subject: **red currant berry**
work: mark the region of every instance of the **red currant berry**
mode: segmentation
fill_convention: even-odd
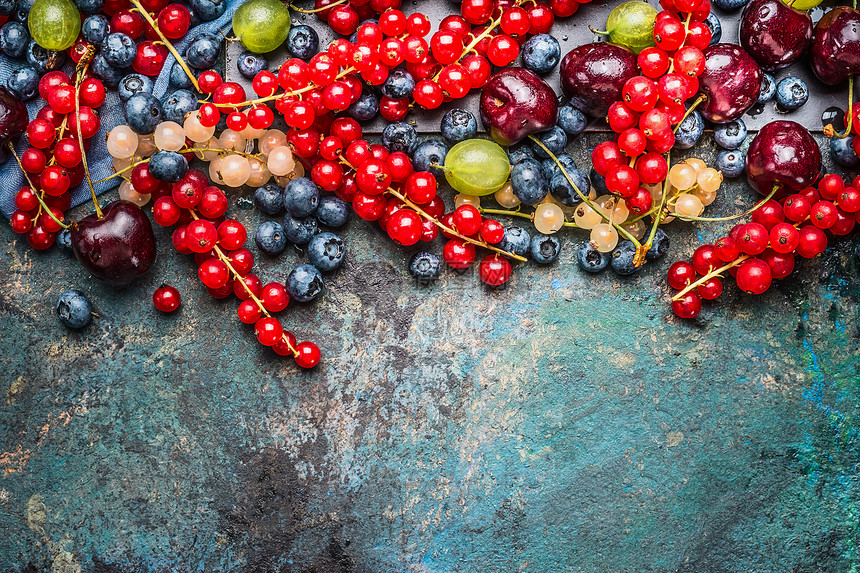
[[[328,192],[333,192],[340,187],[343,180],[344,174],[343,167],[335,161],[325,160],[320,160],[315,163],[311,171],[311,179],[324,190]]]
[[[517,7],[512,7],[504,12],[501,19],[500,26],[503,32],[510,36],[522,36],[528,33],[531,25],[527,12],[523,8]]]
[[[529,33],[534,35],[547,33],[551,30],[554,23],[554,16],[552,10],[545,2],[537,1],[525,7],[529,14],[530,26]]]
[[[724,262],[729,262],[735,260],[741,252],[736,241],[729,237],[720,237],[715,243],[715,254],[717,258]]]
[[[318,365],[321,359],[321,352],[317,345],[308,341],[304,341],[295,346],[297,353],[295,356],[296,363],[301,367],[307,369],[313,368]]]
[[[437,182],[432,173],[426,172],[416,172],[409,176],[405,185],[405,193],[408,198],[418,204],[423,205],[428,203],[437,197]]]
[[[71,184],[70,178],[68,172],[63,167],[54,165],[46,168],[41,174],[39,178],[39,185],[44,192],[51,196],[59,196],[65,193],[70,188]]]
[[[373,195],[382,193],[391,185],[392,179],[392,175],[387,165],[383,160],[375,159],[369,159],[360,165],[356,172],[356,181],[362,192]]]
[[[33,226],[31,213],[18,209],[13,212],[10,218],[10,226],[12,227],[13,231],[19,234],[27,233]]]
[[[493,254],[485,257],[479,264],[479,275],[481,280],[485,283],[491,286],[500,286],[508,281],[511,275],[511,265],[507,259],[497,254]]]
[[[656,47],[646,47],[639,55],[637,60],[641,70],[644,75],[652,79],[656,79],[665,74],[669,67],[670,59],[666,52]]]
[[[550,0],[550,6],[553,13],[556,17],[561,17],[563,18],[571,16],[578,10],[580,3],[576,0]]]
[[[672,302],[672,309],[674,314],[681,318],[688,319],[695,318],[701,312],[702,306],[701,296],[691,291],[686,293],[680,298]]]
[[[474,245],[455,238],[448,241],[443,248],[443,258],[448,265],[455,269],[466,269],[474,263],[476,257],[476,253]]]
[[[161,32],[169,39],[178,39],[185,35],[189,28],[190,22],[190,11],[184,5],[178,4],[169,4],[162,9],[158,14],[157,23]]]
[[[792,224],[782,222],[776,224],[770,229],[769,236],[770,247],[777,253],[789,253],[794,251],[799,243],[800,235],[797,229]]]
[[[161,71],[169,53],[167,49],[163,44],[148,40],[138,44],[136,55],[132,64],[132,68],[137,72],[149,76],[157,76]]]
[[[186,245],[188,249],[195,253],[203,253],[212,249],[215,245],[218,239],[218,233],[214,224],[208,220],[198,219],[189,223],[186,228]]]
[[[348,5],[340,5],[335,7],[328,12],[327,19],[328,26],[334,31],[341,35],[349,35],[355,32],[360,20],[358,14],[354,8]]]
[[[706,275],[712,271],[712,270],[721,266],[719,260],[716,256],[716,250],[714,245],[706,244],[697,248],[691,259],[691,263],[698,274],[702,275]]]
[[[807,225],[799,229],[799,241],[796,250],[796,252],[805,258],[811,258],[823,253],[827,246],[827,235],[820,229],[813,225]]]
[[[243,246],[247,239],[247,233],[245,227],[238,221],[231,219],[227,219],[218,226],[218,244],[222,247],[228,250],[234,250]]]
[[[38,89],[40,97],[45,101],[48,101],[51,93],[58,87],[71,85],[72,82],[67,74],[58,70],[47,72],[41,79],[38,84]],[[83,90],[83,84],[82,82],[81,89]],[[81,97],[83,97],[83,91],[82,92]]]
[[[622,132],[617,139],[617,144],[620,150],[629,157],[637,157],[645,151],[647,140],[644,134],[639,129],[631,128]]]
[[[620,150],[615,142],[607,141],[599,144],[595,147],[592,153],[592,161],[594,169],[602,176],[606,177],[611,168],[617,165],[624,163],[625,159]]]
[[[53,150],[55,159],[58,164],[64,167],[71,168],[81,163],[82,157],[81,150],[78,142],[69,137],[67,137],[58,141],[55,145]]]
[[[115,13],[111,18],[109,30],[112,32],[119,32],[124,34],[135,40],[143,34],[146,22],[140,14],[130,9],[124,9]]]
[[[231,251],[228,256],[230,263],[234,270],[241,275],[249,273],[253,266],[254,262],[253,254],[247,248],[241,248],[234,251]]]
[[[723,283],[718,277],[711,277],[697,287],[696,288],[697,293],[703,300],[715,300],[720,296],[723,290]]]
[[[208,259],[198,266],[198,275],[202,283],[209,288],[217,289],[226,285],[230,277],[228,268],[222,261],[217,259]]]
[[[390,154],[385,160],[392,175],[392,181],[396,183],[401,183],[405,181],[413,174],[414,170],[412,163],[409,157],[406,153],[398,151]]]
[[[702,74],[705,68],[705,57],[701,49],[693,46],[685,46],[676,51],[673,57],[674,71],[678,73],[691,77],[696,77]]]
[[[494,37],[491,41],[487,50],[487,57],[491,63],[502,68],[509,65],[519,56],[519,45],[516,40],[506,35],[502,34]]]
[[[611,129],[617,133],[619,133],[636,126],[640,119],[640,115],[632,110],[622,102],[615,102],[610,107],[606,118]]]
[[[379,103],[379,110],[380,114],[386,121],[393,122],[398,122],[405,118],[409,110],[410,103],[409,98],[393,99],[383,95]]]
[[[26,234],[26,240],[31,247],[37,250],[45,250],[51,247],[55,243],[56,233],[48,231],[39,225],[35,225]]]
[[[252,298],[252,295],[257,298],[261,295],[263,286],[261,281],[257,275],[251,273],[247,273],[240,278],[240,280],[234,280],[234,294],[241,300],[248,300]]]
[[[629,211],[634,214],[639,215],[646,213],[653,207],[653,197],[649,191],[641,187],[640,187],[629,197],[625,198],[625,203]]]
[[[442,89],[438,84],[429,80],[422,80],[417,83],[413,94],[413,98],[416,103],[426,109],[430,110],[438,108],[443,102],[444,96]]]
[[[629,197],[636,191],[640,184],[639,177],[634,169],[625,164],[621,164],[612,167],[606,177],[606,185],[611,193],[625,197]]]
[[[673,52],[682,46],[687,33],[683,25],[680,20],[667,18],[655,23],[653,34],[656,46],[660,49],[666,52]]]
[[[737,242],[741,252],[748,255],[757,255],[764,251],[767,247],[769,239],[769,234],[767,229],[762,224],[751,222],[742,226],[739,232]]]
[[[635,170],[641,182],[648,184],[656,184],[664,181],[668,173],[668,165],[664,157],[657,153],[646,153],[637,159],[635,166]]]
[[[426,36],[429,32],[432,26],[430,20],[426,15],[419,13],[414,13],[407,16],[406,31],[409,35],[421,37]]]
[[[47,149],[54,141],[56,136],[54,124],[44,119],[34,119],[27,125],[27,133],[28,139],[31,145],[39,149]]]
[[[438,82],[444,93],[454,99],[458,99],[463,97],[468,93],[471,88],[471,79],[468,75],[468,71],[461,65],[457,64],[453,64],[444,67],[439,76]]]
[[[482,56],[474,54],[470,54],[463,59],[461,64],[466,70],[471,83],[471,89],[482,89],[487,83],[492,73],[492,69],[488,60]]]
[[[421,238],[423,234],[423,225],[421,217],[412,210],[403,208],[390,216],[386,224],[386,230],[393,241],[403,246],[410,246],[416,244]]]
[[[41,172],[46,166],[47,160],[44,152],[35,148],[29,148],[21,154],[21,161],[24,171],[30,174],[36,174]]]
[[[288,305],[290,299],[283,285],[274,281],[263,286],[260,297],[263,304],[267,311],[276,313],[285,309]]]
[[[262,317],[262,312],[259,306],[253,301],[249,299],[241,301],[237,309],[239,320],[245,324],[254,324]]]
[[[779,279],[784,278],[790,274],[794,270],[795,264],[795,258],[793,254],[789,253],[778,253],[770,249],[768,249],[759,256],[770,268],[771,274],[773,279]]]
[[[659,95],[658,85],[652,80],[644,76],[637,76],[627,80],[622,90],[622,96],[625,103],[634,111],[643,112],[648,109],[653,108],[657,102]]]
[[[430,44],[431,53],[436,61],[442,64],[451,64],[459,58],[464,48],[462,36],[450,30],[440,30],[432,36]]]
[[[837,208],[831,201],[818,201],[812,206],[810,214],[810,220],[812,224],[821,229],[830,229],[836,222],[838,217]]]
[[[360,218],[370,221],[376,221],[381,217],[385,208],[386,201],[383,196],[378,194],[372,195],[361,192],[357,192],[354,196],[352,202],[353,209]]]
[[[769,230],[778,223],[782,222],[785,218],[782,206],[776,201],[772,200],[768,200],[752,213],[752,221],[760,224]]]
[[[691,263],[684,261],[677,261],[670,266],[668,273],[668,282],[671,287],[677,290],[681,290],[694,281],[695,281],[696,273],[695,269]]]
[[[712,39],[712,34],[709,27],[701,21],[692,20],[689,25],[686,37],[686,42],[688,46],[692,46],[701,50],[707,49]]]
[[[272,346],[282,338],[283,334],[283,329],[281,324],[276,318],[270,317],[266,317],[258,320],[255,325],[255,334],[259,342],[265,346]]]
[[[753,258],[745,261],[741,264],[735,276],[736,281],[740,289],[750,294],[762,294],[769,288],[772,282],[772,273],[769,265],[760,259]]]
[[[165,197],[158,198],[154,203],[152,210],[153,218],[158,225],[165,226],[171,226],[177,223],[181,215],[181,211],[171,197]]]
[[[793,194],[786,198],[783,204],[783,211],[786,218],[791,221],[796,222],[801,222],[808,218],[810,214],[812,205],[808,199],[802,195],[798,194]]]
[[[181,300],[180,292],[174,287],[169,285],[163,284],[153,293],[153,304],[160,312],[169,313],[174,311],[180,306]]]

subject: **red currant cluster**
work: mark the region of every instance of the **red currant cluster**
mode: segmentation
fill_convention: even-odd
[[[606,142],[596,147],[592,155],[594,169],[606,179],[607,188],[613,193],[625,198],[629,211],[639,214],[648,212],[652,205],[652,194],[642,186],[664,182],[668,172],[668,164],[662,154],[667,153],[676,142],[672,127],[682,121],[687,111],[684,103],[699,91],[698,77],[705,69],[705,58],[702,51],[710,43],[711,33],[704,21],[710,12],[710,0],[660,0],[664,10],[657,15],[654,31],[655,47],[644,48],[638,57],[638,63],[643,75],[633,77],[625,83],[622,92],[623,100],[615,103],[609,109],[607,120],[612,130],[618,134],[614,142]]]
[[[39,94],[47,103],[28,124],[26,133],[31,147],[20,155],[21,167],[34,187],[25,186],[18,191],[15,198],[16,211],[12,214],[10,222],[14,232],[25,233],[29,245],[38,250],[48,249],[54,243],[56,234],[61,229],[65,211],[70,207],[71,197],[70,189],[81,183],[85,176],[81,145],[78,139],[79,131],[83,141],[83,150],[89,149],[90,139],[99,131],[100,121],[96,110],[105,102],[105,87],[97,78],[86,78],[79,84],[79,111],[76,115],[76,86],[64,72],[52,71],[44,75],[39,82]]]
[[[795,267],[795,255],[805,258],[815,257],[826,249],[828,240],[825,229],[838,236],[849,234],[860,221],[860,176],[848,187],[839,175],[830,174],[821,179],[817,189],[811,187],[778,201],[772,199],[764,202],[753,212],[751,222],[734,226],[727,236],[719,238],[715,243],[701,246],[694,253],[690,262],[678,261],[671,266],[668,273],[668,282],[671,287],[680,291],[673,296],[672,307],[674,313],[683,318],[694,318],[702,310],[702,300],[714,300],[723,292],[722,273],[728,271],[734,278],[739,288],[750,294],[763,294],[770,286],[773,279],[780,279],[789,275]]]
[[[198,268],[198,276],[212,297],[222,299],[235,295],[242,301],[238,308],[238,316],[243,323],[255,325],[255,334],[259,342],[281,356],[292,355],[300,366],[311,369],[320,362],[320,349],[313,343],[308,341],[297,343],[295,336],[284,329],[280,321],[271,315],[282,311],[288,306],[289,296],[282,284],[275,282],[265,284],[253,273],[254,255],[245,247],[247,232],[242,222],[224,218],[228,205],[227,197],[221,189],[210,185],[207,176],[199,170],[189,169],[183,178],[167,190],[154,191],[153,219],[161,226],[176,226],[172,238],[173,247],[181,254],[193,254]],[[157,307],[172,311],[176,308],[178,297],[172,296],[165,302],[163,291],[154,297]]]

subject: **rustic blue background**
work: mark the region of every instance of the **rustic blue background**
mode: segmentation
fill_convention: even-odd
[[[283,316],[297,335],[317,341],[325,353],[321,367],[307,373],[259,346],[235,316],[236,302],[211,300],[198,282],[192,261],[171,251],[166,230],[157,229],[160,257],[148,277],[124,291],[103,286],[60,252],[35,253],[4,225],[0,227],[0,441],[0,571],[216,571],[354,573],[678,571],[691,572],[850,572],[858,563],[858,338],[858,271],[851,256],[856,238],[845,239],[759,298],[741,294],[733,287],[694,322],[677,321],[669,311],[664,273],[670,263],[730,226],[671,223],[671,256],[631,278],[585,275],[574,264],[574,246],[581,236],[569,231],[560,261],[548,268],[530,264],[516,269],[509,289],[496,293],[482,287],[474,274],[446,272],[434,287],[417,287],[405,272],[406,253],[365,222],[352,221],[345,233],[350,254],[344,268],[327,279],[328,292],[317,304],[292,306]],[[52,311],[58,294],[72,286],[88,292],[100,316],[82,333],[62,329]],[[163,281],[181,289],[184,307],[172,317],[157,314],[150,294]],[[295,251],[259,263],[261,277],[281,280],[303,256]],[[732,213],[752,200],[744,185],[735,182],[708,213]],[[254,225],[259,213],[233,209],[238,218]],[[579,140],[571,150],[582,158],[589,144]]]

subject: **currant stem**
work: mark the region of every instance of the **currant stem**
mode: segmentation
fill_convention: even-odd
[[[501,215],[524,218],[530,220],[534,220],[534,214],[524,213],[518,210],[517,211],[501,209],[483,208],[478,208],[481,213]]]
[[[322,7],[308,10],[295,7],[291,4],[288,4],[288,8],[297,12],[305,14],[312,14],[321,12],[332,8],[339,5],[345,4],[349,0],[337,0],[332,3]]]
[[[717,276],[729,269],[739,265],[744,261],[750,258],[750,255],[741,255],[741,256],[723,266],[711,271],[698,280],[690,284],[673,296],[671,300],[674,301],[679,300],[682,296],[713,278]]]
[[[199,85],[196,78],[191,71],[178,52],[166,36],[160,30],[157,24],[148,12],[142,5],[139,0],[129,0],[135,8],[156,32],[165,46],[174,57],[189,79],[196,90],[200,91]]]
[[[633,266],[638,267],[645,263],[645,257],[652,247],[654,238],[657,230],[663,218],[662,212],[664,208],[666,201],[668,189],[668,177],[663,182],[660,203],[654,214],[654,218],[650,232],[648,236],[648,240],[643,244],[641,248],[638,248],[634,256]],[[671,150],[666,152],[665,157],[668,166],[671,161]],[[649,212],[650,213],[654,211],[653,207]]]
[[[676,125],[672,133],[677,133],[678,130],[683,122],[695,109],[699,105],[703,102],[707,100],[707,96],[701,93],[697,98],[685,112],[681,119]]]
[[[216,103],[205,100],[198,100],[198,103],[213,103],[216,107],[223,108],[233,108],[248,107],[259,104],[277,100],[283,97],[288,97],[302,94],[309,91],[322,87],[311,83],[307,86],[290,92],[278,93],[268,96],[235,104],[227,103]],[[355,68],[351,66],[340,71],[335,78],[335,81],[355,71]]]
[[[88,185],[90,189],[97,217],[99,220],[103,218],[103,214],[100,208],[95,190],[92,182],[83,141],[82,131],[80,117],[80,86],[92,59],[95,55],[95,47],[90,45],[76,67],[75,96],[75,113],[77,129],[77,139],[82,156],[81,159]]]
[[[502,16],[501,15],[496,19],[491,21],[491,22],[485,30],[471,41],[463,50],[461,54],[451,65],[459,64],[464,57],[473,51],[475,47],[485,38],[489,37],[492,33],[501,23]],[[440,70],[431,80],[437,83],[442,71]],[[513,6],[518,6],[523,2],[517,1]]]
[[[850,73],[848,80],[848,95],[849,99],[848,104],[847,118],[845,132],[841,134],[835,131],[833,124],[828,124],[824,129],[824,134],[829,137],[834,137],[839,139],[843,139],[849,136],[852,130],[853,114],[853,91],[854,75]]]
[[[179,150],[178,153],[182,154],[191,152],[195,153],[200,152],[206,152],[211,151],[223,154],[224,153],[236,154],[259,160],[261,156],[258,154],[253,154],[226,148],[211,148],[207,147],[203,148],[195,148],[184,148]],[[124,168],[93,183],[96,184],[104,182],[119,176],[128,171],[133,169],[141,164],[148,163],[151,159],[151,157],[147,157],[135,162]]]
[[[758,209],[773,197],[781,187],[776,183],[771,191],[771,192],[751,208],[742,213],[730,216],[720,217],[697,217],[680,215],[676,213],[675,216],[680,219],[690,221],[703,221],[707,222],[728,221],[743,217],[752,213]]]
[[[11,141],[6,144],[15,158],[24,175],[26,180],[34,193],[40,205],[40,209],[49,214],[50,217],[59,225],[63,228],[68,229],[72,226],[63,223],[58,219],[44,201],[40,194],[35,191],[36,187],[30,179],[29,174],[24,169],[20,159],[15,150]],[[42,212],[41,212],[36,216],[36,220]]]

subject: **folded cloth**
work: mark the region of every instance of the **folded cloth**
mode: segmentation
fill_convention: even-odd
[[[97,110],[100,116],[101,125],[98,133],[92,138],[87,157],[90,174],[93,182],[108,176],[112,173],[113,161],[107,150],[106,141],[107,133],[117,125],[125,124],[124,105],[117,92],[108,90],[105,103]],[[0,208],[7,223],[10,215],[15,210],[14,201],[15,194],[22,186],[26,185],[26,181],[14,157],[10,156],[0,167]],[[227,8],[224,14],[215,20],[204,22],[194,27],[182,38],[174,43],[178,53],[183,54],[188,44],[201,35],[208,34],[220,35],[229,33],[232,26],[232,16],[244,0],[227,0]],[[164,68],[154,83],[153,95],[160,98],[172,90],[169,85],[169,74],[175,60],[172,55],[168,55]],[[4,85],[11,72],[27,63],[20,60],[15,60],[0,54],[0,85]],[[89,200],[91,193],[85,179],[82,184],[71,190],[73,207]],[[117,187],[120,182],[119,177],[94,185],[96,192],[100,194]],[[45,102],[37,96],[27,103],[30,118],[34,118]],[[19,155],[29,147],[25,134],[20,138],[15,147]],[[74,67],[70,64],[65,71],[73,78]]]

